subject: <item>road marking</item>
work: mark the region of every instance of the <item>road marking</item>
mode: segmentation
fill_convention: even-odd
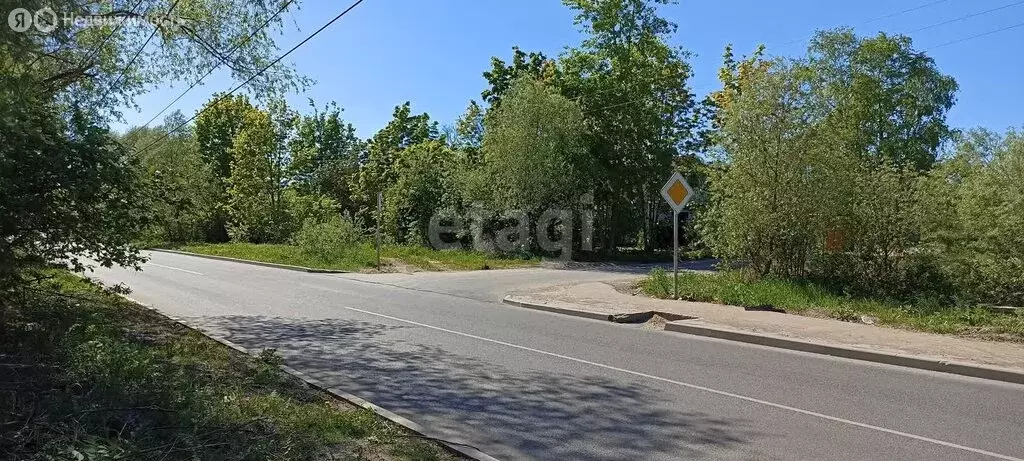
[[[979,449],[931,438],[850,420],[737,394],[639,372],[569,356],[541,350],[435,326],[347,306],[339,306],[345,309],[435,330],[549,356],[572,361],[605,369],[663,382],[687,388],[733,398],[766,406],[862,428],[965,451],[1007,461],[1024,461],[1024,459]]]
[[[196,275],[204,276],[204,274],[197,272],[170,266],[163,265],[151,262],[146,263],[149,265],[184,272]]]

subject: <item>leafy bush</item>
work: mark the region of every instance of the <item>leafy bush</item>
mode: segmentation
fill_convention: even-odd
[[[300,230],[296,234],[294,239],[295,243],[305,254],[322,261],[329,261],[343,258],[344,254],[358,244],[362,235],[361,231],[350,219],[346,219],[339,216],[334,216],[324,221],[319,221],[314,218],[307,219]]]
[[[660,267],[652,270],[648,277],[641,282],[641,288],[643,292],[651,296],[659,298],[670,298],[673,294],[673,280],[667,276],[667,273]]]

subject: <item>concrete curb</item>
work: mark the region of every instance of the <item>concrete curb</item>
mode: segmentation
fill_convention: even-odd
[[[882,352],[803,341],[770,334],[756,333],[716,327],[691,321],[673,321],[665,324],[665,331],[675,332],[771,347],[905,367],[1019,384],[1024,384],[1024,372],[1012,369],[929,358],[893,353]],[[504,303],[521,307],[595,319],[608,320],[608,315],[565,308],[556,308],[548,305],[513,299],[510,295],[503,299]]]
[[[552,306],[547,305],[516,300],[511,296],[505,296],[502,301],[503,303],[519,307],[532,309],[561,314],[598,320],[609,321],[609,315],[595,312],[591,312]]]
[[[373,403],[337,388],[331,388],[314,377],[286,365],[279,365],[279,369],[312,387],[334,397],[362,408],[368,409],[380,416],[416,434],[440,444],[447,449],[453,452],[477,461],[499,461],[499,460],[469,445],[453,441],[428,436],[424,427],[406,418],[396,414]],[[240,353],[252,356],[257,355],[252,353],[245,348],[227,339],[211,335],[199,328],[190,325],[181,319],[164,313],[153,307],[125,295],[120,296],[125,299],[183,327],[198,333]]]
[[[311,273],[349,273],[352,271],[329,269],[321,269],[275,263],[257,261],[221,256],[203,254],[176,250],[153,248],[148,251],[152,251],[176,254],[203,258],[226,261],[260,266]]]

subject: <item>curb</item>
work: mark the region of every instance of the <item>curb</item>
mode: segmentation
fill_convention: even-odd
[[[556,307],[543,304],[533,303],[515,300],[510,296],[505,296],[502,301],[503,303],[519,307],[573,316],[606,321],[610,320],[610,315],[598,313],[565,308]]]
[[[202,254],[176,250],[153,248],[148,251],[152,251],[176,254],[232,262],[261,266],[310,273],[349,273],[352,271],[329,269],[321,269],[283,264],[258,261],[222,256]]]
[[[665,324],[665,331],[687,334],[790,350],[918,369],[1019,384],[1024,384],[1024,372],[1006,368],[926,358],[901,354],[880,352],[804,341],[769,334],[755,333],[715,327],[684,321],[671,321]],[[542,304],[516,300],[507,295],[502,302],[515,306],[594,319],[609,320],[609,315],[564,308],[558,308]]]
[[[373,403],[337,388],[330,388],[317,379],[284,364],[277,367],[285,373],[304,382],[308,385],[333,397],[372,411],[381,417],[418,435],[442,445],[445,449],[477,461],[499,461],[499,460],[469,445],[433,437],[426,435],[424,427],[406,418],[396,414]],[[227,339],[213,336],[202,330],[188,324],[184,321],[176,317],[168,315],[149,305],[134,299],[126,295],[119,295],[123,298],[189,330],[195,331],[204,336],[236,351],[249,356],[255,356],[245,348]]]

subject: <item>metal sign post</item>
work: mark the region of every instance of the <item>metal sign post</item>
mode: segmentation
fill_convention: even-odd
[[[690,200],[694,194],[692,189],[683,176],[678,172],[674,172],[667,182],[666,182],[661,191],[662,196],[673,210],[673,298],[678,299],[678,226],[679,214]]]

